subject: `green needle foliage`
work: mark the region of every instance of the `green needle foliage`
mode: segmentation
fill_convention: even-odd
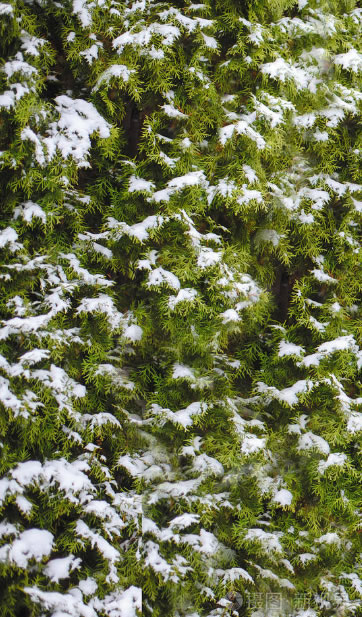
[[[361,382],[361,135],[362,11],[357,0],[208,0],[204,2],[143,0],[16,0],[0,4],[0,197],[0,446],[0,617],[237,617],[323,617],[361,615]]]

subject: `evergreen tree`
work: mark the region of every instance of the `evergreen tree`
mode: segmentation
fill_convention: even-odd
[[[355,0],[281,0],[181,2],[92,0],[16,0],[0,5],[2,69],[0,75],[1,288],[0,373],[1,433],[0,528],[1,616],[6,617],[137,617],[213,617],[239,614],[307,617],[358,614],[361,603],[361,398],[358,377],[361,366],[361,135],[359,131],[362,58],[360,39],[362,11]]]

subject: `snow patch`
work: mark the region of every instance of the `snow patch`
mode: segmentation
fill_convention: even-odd
[[[337,466],[342,467],[348,459],[346,455],[343,453],[330,453],[326,461],[321,461],[318,466],[318,471],[323,475],[325,472],[325,470],[332,466]]]
[[[13,218],[16,219],[20,217],[27,223],[31,223],[33,218],[39,218],[45,225],[46,221],[46,214],[42,208],[37,204],[31,201],[27,201],[14,208],[14,214]]]
[[[280,357],[291,356],[291,355],[300,356],[305,352],[304,348],[300,346],[293,343],[282,340],[279,345],[279,351],[278,356]]]
[[[272,502],[277,503],[283,506],[290,506],[292,502],[293,498],[292,494],[288,489],[282,488],[275,493],[272,498]]]
[[[96,84],[93,89],[93,91],[97,91],[100,87],[100,86],[104,84],[108,84],[112,78],[116,78],[120,79],[124,82],[127,83],[130,77],[135,71],[134,69],[130,69],[126,66],[121,64],[116,64],[111,66],[102,73],[98,79]]]
[[[323,438],[309,431],[303,435],[299,439],[298,446],[298,450],[301,451],[315,450],[323,454],[329,454],[330,450],[330,447],[327,441]]]
[[[155,187],[154,183],[150,181],[148,181],[142,178],[132,175],[129,179],[129,183],[128,190],[130,193],[137,192],[151,192]]]
[[[177,276],[161,267],[155,269],[149,274],[147,283],[148,287],[156,286],[165,285],[174,289],[180,289],[181,285],[179,280]]]
[[[56,559],[49,561],[44,571],[51,581],[57,583],[61,580],[69,577],[70,573],[75,569],[79,568],[81,564],[81,559],[75,558],[72,554],[67,557]]]
[[[177,295],[171,295],[168,301],[168,305],[171,310],[174,310],[177,304],[181,302],[190,302],[194,301],[198,294],[196,290],[192,288],[184,288],[180,289]]]
[[[20,568],[27,568],[29,562],[33,559],[39,562],[50,554],[53,546],[53,536],[49,531],[40,529],[30,529],[21,533],[17,539],[15,539],[13,543],[3,546],[0,550],[0,562],[4,563],[8,561]]]
[[[48,137],[40,138],[29,127],[25,127],[20,135],[23,140],[30,139],[35,145],[35,156],[38,163],[43,166],[53,160],[58,150],[64,159],[72,157],[80,168],[90,166],[87,157],[91,148],[91,136],[97,133],[104,139],[110,137],[110,124],[101,116],[92,103],[79,99],[73,99],[66,95],[62,95],[55,98],[56,110],[59,114],[59,119],[51,123],[47,131]]]
[[[351,48],[348,52],[336,55],[334,59],[334,63],[338,65],[342,66],[342,68],[346,70],[350,70],[356,73],[362,70],[362,54],[358,52],[355,48]]]

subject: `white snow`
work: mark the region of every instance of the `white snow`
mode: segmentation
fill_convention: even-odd
[[[336,55],[334,59],[334,63],[338,65],[342,66],[343,69],[350,70],[356,73],[362,70],[362,54],[358,52],[355,48],[351,48],[348,52]]]
[[[279,539],[283,535],[282,532],[278,532],[270,533],[258,528],[250,528],[244,537],[244,540],[260,543],[265,551],[275,553],[282,553],[283,549]]]
[[[32,484],[36,484],[43,490],[53,487],[64,492],[66,498],[73,503],[83,503],[84,500],[88,500],[90,495],[94,492],[94,487],[91,481],[86,474],[89,470],[88,464],[84,461],[77,460],[72,462],[68,462],[63,458],[47,461],[42,464],[37,461],[28,461],[23,463],[19,463],[12,472],[12,478],[19,484],[16,488],[17,492],[22,493],[24,488]]]
[[[63,593],[52,591],[45,591],[41,590],[36,587],[26,587],[22,590],[28,594],[33,602],[37,602],[40,606],[48,611],[51,611],[51,615],[55,617],[74,617],[75,615],[78,617],[97,617],[97,614],[93,608],[89,605],[88,606],[83,603],[81,589],[73,588],[70,593]]]
[[[71,554],[69,556],[62,558],[54,559],[48,562],[47,566],[44,570],[45,574],[49,577],[52,582],[59,582],[59,580],[64,579],[69,577],[71,571],[80,567],[81,563],[81,559],[73,557],[75,556]]]
[[[84,57],[88,63],[88,64],[92,64],[94,60],[98,59],[98,55],[100,48],[103,48],[103,44],[98,41],[92,45],[88,48],[80,52],[79,51],[79,55]]]
[[[11,523],[6,520],[2,520],[0,523],[0,537],[1,539],[7,536],[12,535],[17,535],[18,533],[18,527]]]
[[[101,254],[104,258],[109,260],[113,258],[113,254],[111,250],[104,246],[98,243],[94,242],[91,243],[91,244],[94,251],[97,253]],[[79,239],[87,239],[84,234],[78,234]]]
[[[181,285],[179,280],[177,276],[161,267],[159,267],[150,272],[148,277],[148,281],[147,283],[148,287],[156,286],[165,285],[174,289],[180,289]]]
[[[93,578],[89,577],[86,579],[84,579],[80,581],[78,585],[84,595],[93,595],[97,590],[97,584],[96,582]]]
[[[168,524],[170,528],[174,529],[184,529],[190,526],[198,523],[200,519],[200,515],[196,514],[189,513],[185,513],[178,516],[171,520]]]
[[[263,150],[266,146],[266,141],[262,136],[252,125],[256,118],[256,112],[253,112],[247,115],[241,115],[239,121],[235,124],[226,125],[220,129],[219,134],[220,144],[225,145],[228,140],[231,139],[235,131],[239,135],[243,135],[254,141],[258,149]]]
[[[244,164],[243,165],[243,170],[246,177],[249,183],[252,184],[258,181],[258,177],[254,169],[249,166],[250,165]]]
[[[127,526],[125,522],[117,512],[113,505],[110,504],[104,500],[92,500],[84,506],[84,512],[101,520],[104,529],[109,537],[116,535],[120,535],[121,530]]]
[[[86,388],[69,377],[67,373],[61,368],[51,363],[50,370],[42,369],[37,369],[32,372],[32,378],[38,379],[53,391],[53,395],[59,393],[64,396],[70,397],[81,398],[86,395]],[[58,403],[60,404],[61,399],[58,399]]]
[[[272,498],[272,502],[277,503],[283,506],[290,506],[292,502],[293,498],[292,494],[288,489],[282,488],[275,493]]]
[[[224,471],[223,465],[216,459],[207,455],[206,452],[195,457],[193,464],[193,469],[201,475],[206,476],[210,475],[219,476],[223,475]]]
[[[7,408],[12,410],[15,416],[19,415],[24,406],[20,400],[16,397],[10,388],[10,384],[9,380],[1,376],[0,377],[0,400],[3,405]]]
[[[265,448],[266,442],[266,438],[262,437],[258,437],[257,435],[250,433],[245,433],[242,439],[241,448],[241,453],[246,456],[249,456]]]
[[[159,190],[154,193],[153,192],[152,198],[156,203],[160,203],[162,201],[169,201],[171,196],[175,193],[175,189],[167,188]],[[171,160],[172,162],[172,159],[168,159]],[[172,164],[171,167],[173,166]]]
[[[174,168],[176,164],[180,157],[176,157],[172,158],[167,155],[162,151],[159,151],[159,156],[162,162],[172,169],[173,168]],[[169,200],[169,196],[164,198],[162,197],[161,199],[162,194],[164,194],[171,195],[174,191],[170,189],[165,189],[162,191],[158,191],[154,194],[158,197],[154,197],[155,201],[159,201],[163,199],[167,201]]]
[[[142,589],[134,586],[132,586],[125,590],[120,590],[118,589],[110,594],[106,595],[102,601],[99,597],[94,604],[95,608],[103,614],[107,614],[108,617],[138,617],[142,610]]]
[[[82,426],[91,430],[94,430],[95,428],[109,424],[120,428],[120,423],[113,414],[106,412],[99,412],[91,414],[84,413],[78,418]]]
[[[314,449],[323,454],[329,454],[330,450],[330,447],[327,441],[323,438],[310,431],[300,436],[298,443],[298,450],[302,451],[303,450],[310,450]]]
[[[26,515],[29,515],[33,507],[33,505],[28,499],[21,495],[17,495],[16,499],[15,501],[17,506],[22,513]]]
[[[43,166],[54,158],[58,150],[64,159],[72,157],[79,167],[89,167],[89,163],[86,159],[91,148],[91,136],[97,133],[102,138],[108,138],[110,134],[110,125],[97,111],[93,104],[82,99],[73,99],[66,95],[62,95],[55,98],[56,107],[59,117],[57,121],[50,123],[47,131],[48,136],[40,139],[29,127],[25,127],[21,134],[21,139],[29,139],[35,143],[35,156],[39,165]]]
[[[257,382],[258,391],[262,393],[267,393],[278,400],[292,406],[298,403],[298,394],[303,394],[309,392],[313,386],[313,382],[309,380],[299,380],[291,386],[282,390],[278,390],[278,389],[272,386],[268,386],[262,382]]]
[[[278,356],[281,357],[294,355],[296,356],[300,356],[305,352],[304,348],[300,346],[293,343],[282,340],[279,344],[279,351]]]
[[[10,90],[8,90],[3,92],[0,96],[0,107],[7,108],[7,109],[11,108],[14,104],[16,99],[15,98],[14,92]]]
[[[362,201],[354,200],[356,199],[352,198],[352,201],[356,210],[358,213],[362,213]]]
[[[277,247],[283,235],[279,234],[276,230],[270,229],[263,229],[256,232],[254,240],[256,245],[263,243],[269,242],[275,247]]]
[[[216,553],[221,547],[221,545],[213,533],[208,532],[204,529],[200,529],[200,535],[191,534],[183,535],[183,541],[190,545],[197,551],[208,555],[212,555]]]
[[[328,141],[329,137],[329,135],[327,131],[322,131],[316,130],[313,135],[316,141],[321,142],[323,142]]]
[[[222,317],[222,321],[224,324],[232,322],[236,322],[241,321],[241,317],[235,309],[227,309],[227,310],[221,313],[220,312],[220,317]]]
[[[339,546],[341,544],[341,540],[337,533],[333,532],[329,532],[316,539],[315,542],[321,544],[335,544]]]
[[[135,192],[150,192],[155,188],[155,184],[153,182],[145,180],[145,179],[132,175],[129,179],[129,183],[128,190],[130,193]]]
[[[113,364],[102,363],[98,365],[97,369],[94,374],[97,375],[104,375],[110,378],[110,379],[114,385],[120,388],[124,388],[128,390],[133,390],[135,386],[134,382],[130,380],[128,375],[128,371],[119,367],[114,366]]]
[[[6,246],[13,252],[17,250],[23,246],[17,242],[18,238],[17,232],[12,227],[8,227],[0,231],[0,249]]]
[[[27,223],[31,223],[33,218],[39,218],[45,225],[46,221],[46,214],[42,208],[37,204],[29,200],[29,201],[23,203],[18,206],[16,206],[14,210],[14,214],[13,218],[16,219],[22,217]]]
[[[304,357],[298,365],[308,367],[313,366],[318,366],[323,356],[321,353],[313,353],[315,354],[311,354]]]
[[[191,288],[183,288],[179,290],[178,295],[171,295],[168,301],[168,305],[171,310],[174,310],[177,304],[181,302],[191,302],[197,297],[198,293],[195,289]]]
[[[111,66],[102,73],[98,79],[96,84],[93,89],[93,91],[97,91],[103,83],[108,84],[112,78],[117,78],[123,80],[126,84],[130,77],[135,71],[134,69],[129,69],[126,65],[120,64],[116,64]]]
[[[206,403],[200,402],[198,401],[194,403],[190,403],[185,409],[181,409],[178,411],[172,412],[167,415],[168,419],[175,423],[180,424],[185,428],[192,425],[193,421],[192,419],[194,416],[198,416],[204,413],[207,409]]]
[[[327,355],[334,353],[337,351],[351,351],[358,352],[358,347],[354,338],[353,335],[345,335],[337,338],[331,341],[328,341],[322,344],[317,348],[320,353]]]
[[[96,313],[104,314],[107,319],[109,324],[112,329],[116,329],[122,325],[124,321],[124,315],[117,310],[111,297],[105,294],[101,294],[95,298],[83,298],[76,311],[76,314],[87,313]]]
[[[118,576],[116,570],[115,563],[120,560],[120,554],[107,540],[97,532],[89,528],[89,526],[82,520],[78,520],[76,524],[75,531],[78,536],[89,541],[93,548],[97,548],[102,557],[109,562],[109,580],[113,582],[118,582]]]
[[[148,566],[152,568],[156,574],[161,575],[164,581],[168,581],[171,577],[172,573],[172,565],[160,554],[159,549],[159,545],[149,539],[144,545],[143,550],[145,557],[144,563],[146,567]]]
[[[158,253],[156,250],[152,250],[147,253],[147,254],[145,259],[140,259],[137,263],[137,269],[140,269],[151,270],[152,266],[156,265],[156,262],[158,257]]]
[[[248,189],[246,184],[243,184],[241,188],[243,193],[237,198],[237,203],[241,205],[248,204],[252,201],[256,201],[258,203],[263,203],[263,198],[262,193],[258,190],[252,189]],[[271,236],[274,237],[274,230],[263,230],[267,232],[272,232]],[[278,235],[276,231],[275,234]],[[278,239],[279,242],[279,236]]]
[[[226,570],[223,578],[223,583],[225,584],[229,582],[233,582],[237,580],[242,579],[253,584],[254,584],[254,580],[248,572],[242,568],[235,567],[230,569]]]
[[[227,177],[219,180],[218,184],[215,186],[211,185],[206,189],[207,195],[208,203],[211,204],[215,196],[216,195],[220,195],[225,198],[232,197],[234,192],[238,189],[234,181],[230,181]]]
[[[348,184],[343,184],[328,176],[326,176],[324,180],[328,187],[331,189],[340,197],[344,195],[348,189]]]
[[[312,113],[308,113],[301,115],[297,116],[299,115],[294,116],[293,120],[293,124],[298,127],[306,129],[311,128],[312,128],[317,119],[317,117],[315,113],[311,112]]]
[[[347,573],[343,572],[340,576],[341,579],[346,578],[344,579],[348,579],[351,581],[351,585],[358,594],[362,595],[362,580],[361,580],[356,572],[351,573]]]
[[[126,469],[131,476],[136,477],[140,477],[144,476],[144,472],[146,468],[146,464],[141,458],[137,459],[133,459],[128,455],[123,455],[118,460],[118,464]]]
[[[265,63],[260,66],[262,73],[268,75],[273,79],[278,79],[283,83],[287,80],[292,80],[298,90],[307,88],[310,86],[312,79],[311,75],[303,68],[297,64],[292,64],[280,57],[273,62]]]
[[[147,217],[142,221],[133,225],[128,225],[127,223],[118,221],[112,217],[108,218],[108,222],[107,227],[112,230],[115,238],[119,239],[124,235],[128,235],[129,237],[137,239],[141,243],[149,238],[149,230],[159,228],[164,222],[164,217],[157,215],[152,215]]]
[[[49,555],[53,546],[53,535],[46,530],[32,528],[23,532],[10,544],[3,546],[0,550],[0,562],[4,562],[8,561],[20,568],[27,568],[30,560],[35,559],[36,561],[40,561],[45,557]]]
[[[101,274],[93,274],[81,266],[78,258],[75,254],[71,253],[66,254],[64,253],[60,253],[59,256],[64,259],[68,260],[70,266],[78,276],[81,281],[88,285],[95,286],[108,287],[113,286],[114,283],[106,278]]]
[[[316,559],[317,559],[317,555],[313,553],[301,553],[303,554],[299,554],[298,557],[300,561],[303,565],[307,563]]]
[[[173,118],[187,118],[187,115],[183,113],[170,104],[165,104],[161,106],[161,107],[164,112],[168,117]]]
[[[189,367],[185,365],[178,364],[176,363],[173,367],[172,378],[175,379],[189,379],[193,380],[195,379],[194,370]]]
[[[185,137],[180,143],[181,147],[184,151],[188,150],[192,145],[192,144],[191,140],[187,137]]]
[[[152,410],[154,414],[158,413],[165,417],[168,420],[176,424],[179,424],[185,428],[192,425],[194,416],[198,416],[206,412],[207,408],[207,404],[204,402],[193,402],[183,409],[174,412],[168,409],[164,409],[155,404],[151,405]]]
[[[334,353],[338,351],[351,351],[357,355],[359,349],[353,336],[354,335],[346,335],[337,338],[331,341],[327,341],[324,343],[317,347],[316,353],[305,356],[298,365],[307,367],[312,366],[318,366],[321,360],[329,355]]]
[[[221,261],[222,257],[222,251],[214,251],[211,247],[200,247],[197,262],[198,267],[202,269],[209,268],[207,267],[212,267]]]
[[[38,38],[29,34],[29,33],[24,30],[22,30],[20,38],[21,42],[21,49],[26,53],[32,56],[36,57],[40,55],[39,48],[42,47],[46,43],[45,39]]]
[[[3,65],[2,69],[9,78],[13,77],[14,74],[18,73],[22,73],[26,77],[31,77],[38,72],[35,67],[24,61],[23,53],[19,52],[15,55],[14,59],[7,62]]]
[[[362,431],[362,413],[358,412],[352,412],[349,417],[348,419],[347,426],[347,430],[351,433],[353,434]]]
[[[300,214],[299,215],[299,220],[300,220],[302,224],[312,224],[315,220],[315,219],[312,213],[306,214],[304,211],[304,209],[302,209]]]
[[[321,269],[313,269],[312,268],[311,273],[316,279],[317,280],[322,283],[331,283],[336,284],[339,282],[338,281],[330,276],[325,272]]]
[[[318,331],[320,332],[324,332],[326,328],[329,324],[329,322],[319,322],[316,318],[311,315],[309,317],[309,321],[314,328]]]
[[[181,34],[181,31],[175,26],[168,24],[151,23],[148,27],[143,27],[139,32],[132,32],[128,31],[122,34],[113,41],[112,46],[121,53],[126,45],[139,46],[146,48],[150,43],[153,35],[158,35],[162,37],[161,44],[167,46],[171,46]]]
[[[33,349],[30,351],[25,352],[21,357],[20,355],[20,360],[21,364],[25,363],[31,365],[36,364],[47,358],[49,358],[50,354],[50,353],[49,349]]]
[[[179,176],[171,180],[167,183],[166,188],[157,191],[153,194],[151,199],[157,203],[161,201],[169,201],[170,197],[176,192],[181,191],[185,188],[192,186],[200,186],[206,189],[208,186],[208,182],[203,171],[191,171],[183,176]]]
[[[12,15],[14,10],[13,6],[9,4],[3,3],[1,3],[0,6],[0,15]]]
[[[342,310],[342,306],[336,301],[330,306],[330,310],[333,314],[337,314],[338,313]]]
[[[347,457],[348,456],[343,453],[330,453],[326,461],[321,461],[318,466],[318,471],[323,475],[326,469],[330,467],[331,466],[343,466],[348,459]]]
[[[89,9],[90,5],[88,5],[87,0],[73,0],[73,12],[79,19],[83,28],[87,28],[91,25],[92,21],[91,13]]]
[[[123,330],[123,337],[133,342],[136,342],[141,340],[143,335],[143,331],[141,327],[135,324],[132,324],[128,326]]]
[[[199,170],[197,171],[190,172],[182,176],[175,177],[168,182],[167,187],[179,191],[185,188],[198,185],[202,187],[207,188],[208,182],[203,171]]]
[[[218,45],[216,40],[214,37],[208,36],[202,32],[203,33],[201,33],[204,40],[204,42],[206,46],[207,47],[214,50],[217,49]]]

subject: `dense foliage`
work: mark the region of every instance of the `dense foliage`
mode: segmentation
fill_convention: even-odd
[[[361,612],[361,388],[358,379],[362,366],[361,335],[361,40],[362,10],[356,0],[208,0],[204,2],[143,0],[14,0],[0,4],[1,35],[0,156],[1,215],[0,236],[0,438],[1,442],[0,609],[1,617],[157,617],[211,617],[231,615],[326,617]]]

